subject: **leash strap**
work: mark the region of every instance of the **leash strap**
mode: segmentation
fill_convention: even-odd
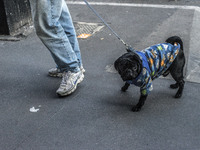
[[[126,50],[129,52],[132,52],[130,51],[134,52],[135,50],[129,45],[122,40],[122,38],[120,38],[118,34],[108,25],[105,21],[98,13],[87,1],[88,0],[83,0],[86,4],[94,13],[108,28],[122,43],[126,46]]]

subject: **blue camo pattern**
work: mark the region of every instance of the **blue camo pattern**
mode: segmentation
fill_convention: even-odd
[[[175,59],[178,54],[180,50],[180,44],[173,45],[169,43],[162,43],[160,44],[154,45],[145,49],[141,51],[136,51],[142,61],[142,63],[143,67],[141,72],[136,79],[129,81],[126,83],[133,84],[140,87],[140,91],[142,95],[148,95],[153,89],[152,80],[159,77],[160,76],[168,69]]]

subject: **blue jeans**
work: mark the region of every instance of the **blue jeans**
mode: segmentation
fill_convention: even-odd
[[[36,33],[41,40],[44,44],[49,50],[57,66],[62,72],[65,71],[77,72],[80,71],[80,66],[82,66],[81,53],[80,54],[79,44],[76,35],[71,16],[70,15],[68,8],[65,1],[63,0],[30,0],[32,9],[34,25],[36,30]]]

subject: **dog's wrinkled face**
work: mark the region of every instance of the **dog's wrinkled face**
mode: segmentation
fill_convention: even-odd
[[[119,73],[120,74],[123,81],[133,80],[134,79],[140,74],[142,66],[142,63],[138,55],[132,52],[128,52],[130,53],[126,53],[117,59],[114,64],[115,68]]]

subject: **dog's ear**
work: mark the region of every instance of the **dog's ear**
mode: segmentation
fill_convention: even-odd
[[[137,53],[134,52],[130,55],[132,55],[131,60],[131,61],[136,62],[137,62],[137,72],[140,73],[142,68],[142,61],[140,57]]]
[[[131,56],[130,60],[131,58],[131,61],[137,61],[141,66],[142,62],[142,61],[137,53],[133,52],[130,52]]]
[[[118,72],[118,68],[119,64],[121,58],[118,58],[114,63],[114,67]]]

